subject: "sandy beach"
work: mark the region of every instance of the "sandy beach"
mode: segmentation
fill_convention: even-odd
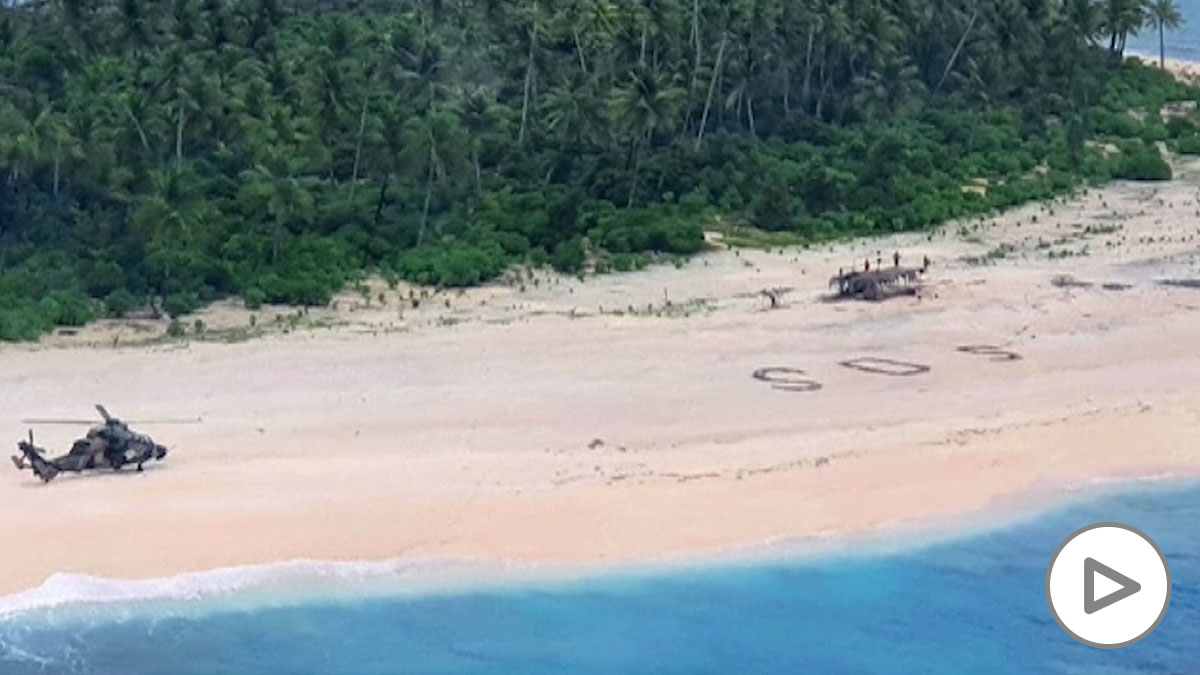
[[[330,560],[453,559],[594,564],[708,554],[793,537],[859,532],[984,510],[1003,500],[1059,499],[1105,481],[1200,474],[1200,349],[1200,288],[1160,283],[1200,278],[1200,165],[1188,164],[1166,184],[1120,183],[1058,203],[1028,206],[994,218],[946,225],[938,231],[804,249],[712,251],[685,264],[581,280],[549,275],[429,297],[414,309],[406,286],[345,293],[333,307],[288,320],[281,307],[253,312],[258,339],[235,340],[253,313],[227,302],[201,313],[210,338],[130,344],[162,330],[162,324],[101,324],[35,345],[0,345],[0,427],[13,444],[25,431],[24,417],[88,417],[95,401],[132,420],[200,416],[202,424],[140,426],[173,449],[170,458],[142,473],[67,476],[47,485],[11,468],[0,474],[0,595],[37,586],[56,571],[135,579],[299,558]],[[933,262],[922,295],[875,304],[822,302],[828,279],[839,268],[896,251],[912,264],[927,254]],[[792,392],[752,376],[760,368],[796,368],[821,388]],[[880,357],[929,367],[911,377],[867,372],[841,362]],[[39,444],[62,450],[83,428],[44,425],[36,429]],[[980,344],[1009,351],[1019,359],[959,350]],[[761,290],[785,287],[780,308],[769,309]]]

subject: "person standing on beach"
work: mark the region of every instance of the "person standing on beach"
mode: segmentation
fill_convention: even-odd
[[[893,255],[894,266],[899,268],[900,260],[900,254],[896,250]]]

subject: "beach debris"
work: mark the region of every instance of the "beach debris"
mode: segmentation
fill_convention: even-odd
[[[157,443],[149,436],[135,432],[129,428],[128,424],[110,415],[103,405],[96,404],[96,408],[104,422],[92,427],[83,438],[76,440],[68,453],[53,459],[47,459],[45,450],[35,445],[33,431],[29,429],[29,438],[18,443],[21,454],[11,456],[11,460],[18,470],[29,469],[44,482],[48,482],[64,471],[78,473],[90,470],[111,469],[117,472],[127,465],[136,465],[137,472],[143,471],[143,465],[152,459],[163,460],[168,453],[168,448]],[[25,420],[33,424],[92,424],[92,421],[69,420]],[[199,423],[199,418],[192,420],[171,420],[154,422],[160,424]]]
[[[793,289],[790,287],[784,287],[779,286],[775,287],[765,288],[758,293],[769,302],[767,309],[779,309],[782,298]]]
[[[1164,279],[1158,280],[1158,284],[1166,286],[1183,288],[1200,289],[1200,279],[1192,278],[1188,278],[1186,279]]]
[[[1057,275],[1051,281],[1052,285],[1061,288],[1088,288],[1093,286],[1093,283],[1079,280],[1070,275]]]

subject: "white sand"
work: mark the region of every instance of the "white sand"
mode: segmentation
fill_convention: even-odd
[[[27,416],[87,417],[94,401],[129,419],[202,415],[203,425],[143,427],[174,450],[168,460],[143,474],[68,476],[43,487],[31,474],[0,470],[0,594],[36,586],[55,570],[131,579],[297,558],[341,560],[395,558],[597,563],[710,553],[786,537],[862,531],[980,511],[1001,500],[1034,493],[1057,499],[1099,481],[1200,473],[1200,289],[1159,286],[1157,279],[1199,277],[1200,205],[1194,164],[1168,185],[1119,184],[1062,205],[1025,207],[962,235],[953,223],[931,238],[913,234],[810,251],[711,253],[689,263],[579,281],[544,277],[536,287],[496,286],[435,298],[401,316],[396,291],[367,307],[354,293],[308,319],[342,324],[233,344],[201,342],[133,347],[72,347],[135,335],[129,327],[100,326],[36,346],[0,346],[0,429],[15,442]],[[927,253],[935,262],[923,300],[830,304],[817,300],[835,269],[896,249],[914,263]],[[808,393],[778,391],[750,374],[768,365],[801,368],[824,387]],[[847,369],[838,362],[868,355],[930,365],[924,375],[895,378]],[[701,299],[710,309],[674,317],[597,314],[631,306],[662,310],[664,290],[675,311]],[[955,350],[959,345],[987,343],[1014,350],[1022,360],[999,362]],[[250,313],[224,305],[203,313],[209,326],[246,325]],[[39,443],[62,449],[81,428],[39,427]],[[759,289],[792,286],[781,309],[766,312]],[[988,266],[964,263],[1003,244],[1013,248]],[[1051,284],[1061,274],[1097,285],[1077,288]],[[1101,283],[1130,284],[1126,290],[1104,290]],[[1083,253],[1052,260],[1047,251]]]

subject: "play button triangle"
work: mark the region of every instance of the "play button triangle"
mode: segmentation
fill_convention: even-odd
[[[1088,557],[1084,559],[1084,612],[1089,615],[1112,605],[1137,593],[1141,590],[1141,585],[1136,581],[1124,575],[1092,558]],[[1097,573],[1120,586],[1120,588],[1098,599],[1095,597],[1096,577]]]

